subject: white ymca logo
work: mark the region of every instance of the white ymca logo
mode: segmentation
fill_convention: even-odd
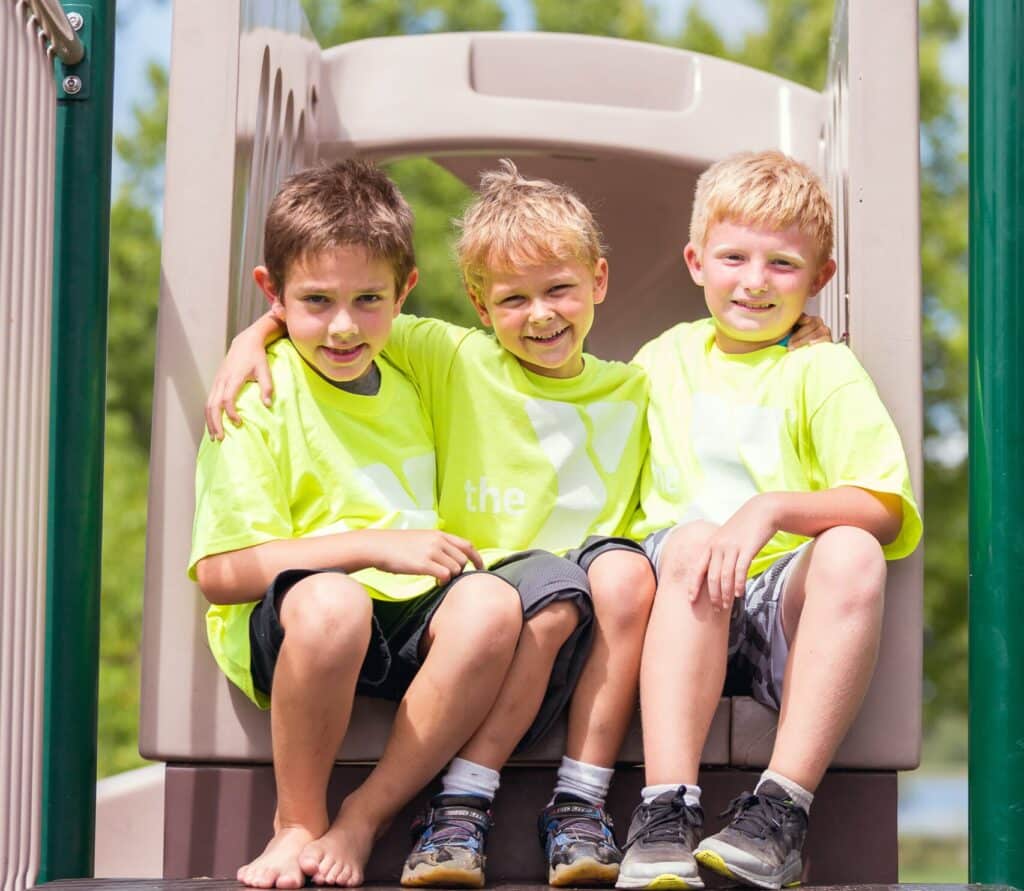
[[[617,469],[637,419],[637,406],[630,402],[601,402],[583,406],[570,403],[527,398],[525,408],[541,450],[555,470],[557,489],[555,503],[532,546],[539,548],[557,549],[583,540],[606,504],[607,492],[601,473],[610,474]],[[466,510],[519,514],[529,509],[527,491],[517,487],[502,489],[482,478],[478,481],[465,481]]]
[[[346,479],[346,486],[366,502],[378,506],[388,521],[382,525],[387,529],[432,529],[438,527],[438,516],[434,507],[435,493],[435,457],[433,451],[407,459],[402,465],[402,471],[408,484],[408,488],[400,480],[392,468],[382,462],[366,466],[351,473]],[[324,535],[351,529],[343,520],[316,530],[315,535]]]
[[[747,501],[759,492],[754,476],[772,472],[780,466],[780,435],[785,416],[782,409],[762,406],[736,405],[710,394],[698,393],[693,396],[690,426],[690,445],[700,472],[699,485],[691,492],[686,514],[679,520],[706,519],[716,523],[724,523]],[[656,486],[673,501],[684,496],[678,469],[670,465],[658,465],[653,468]]]

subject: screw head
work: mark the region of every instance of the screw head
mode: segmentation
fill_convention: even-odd
[[[69,75],[64,78],[62,84],[65,93],[72,95],[78,94],[83,89],[83,83],[81,78],[76,75]]]
[[[84,18],[80,13],[72,11],[66,15],[70,24],[75,31],[80,31],[84,24]]]

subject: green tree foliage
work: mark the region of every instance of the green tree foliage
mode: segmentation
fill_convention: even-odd
[[[931,721],[966,709],[966,467],[956,443],[962,442],[966,407],[966,166],[963,151],[963,99],[943,76],[939,55],[963,27],[947,0],[923,0],[921,5],[922,249],[926,313],[924,335],[926,400],[926,634],[927,718]],[[148,72],[151,100],[135,110],[132,129],[118,135],[115,145],[128,174],[112,215],[106,463],[100,699],[100,775],[127,768],[138,762],[135,746],[145,503],[159,246],[153,207],[160,194],[167,105],[167,72],[155,65]],[[653,41],[712,54],[766,70],[819,90],[824,84],[833,0],[758,0],[763,25],[745,34],[723,34],[704,13],[709,0],[692,4],[680,29],[665,34],[651,0],[532,0],[537,28]],[[474,320],[450,256],[451,220],[459,215],[470,193],[464,185],[428,159],[404,159],[389,167],[418,216],[416,249],[423,280],[410,302],[410,309],[468,323]],[[501,2],[492,0],[303,0],[304,10],[322,46],[388,34],[497,29],[506,21]]]

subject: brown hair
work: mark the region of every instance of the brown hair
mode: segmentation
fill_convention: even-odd
[[[833,248],[833,213],[831,201],[819,177],[806,165],[778,151],[771,150],[736,154],[713,164],[698,178],[688,238],[699,252],[703,251],[709,227],[724,221],[767,226],[773,229],[783,229],[795,226],[814,241],[820,263],[829,258]]]
[[[286,179],[270,205],[264,229],[264,259],[273,285],[281,294],[290,264],[308,255],[343,246],[362,246],[373,256],[388,261],[393,269],[397,289],[401,289],[415,265],[412,212],[397,186],[374,164],[359,160],[317,165],[296,173]]]
[[[483,173],[477,196],[457,223],[462,231],[456,245],[458,262],[468,289],[478,293],[486,286],[491,271],[514,271],[525,267],[572,257],[584,263],[595,264],[605,251],[598,226],[591,212],[579,197],[568,187],[540,179],[528,179],[521,175],[512,161],[503,158],[498,169]]]

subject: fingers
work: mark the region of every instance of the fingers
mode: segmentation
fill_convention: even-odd
[[[269,365],[264,354],[262,360],[256,366],[254,370],[256,379],[264,405],[270,407],[272,402],[273,390],[273,385],[270,373]]]
[[[459,566],[464,566],[467,561],[473,564],[476,569],[484,569],[484,563],[480,554],[468,540],[448,533],[444,533],[444,539],[463,557]]]
[[[707,585],[712,607],[717,610],[722,609],[722,593],[721,588],[723,555],[720,548],[712,547],[710,551],[710,557],[707,570]]]
[[[705,582],[711,554],[710,549],[706,547],[701,550],[699,558],[686,570],[686,591],[688,599],[691,603],[695,603],[698,599]]]

